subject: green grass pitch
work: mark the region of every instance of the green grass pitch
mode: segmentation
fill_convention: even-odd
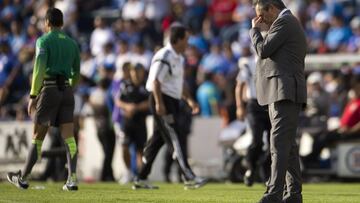
[[[258,201],[261,197],[265,189],[263,185],[257,184],[250,188],[240,184],[211,183],[202,188],[195,190],[184,190],[182,184],[169,184],[159,183],[160,189],[156,190],[132,190],[130,185],[123,186],[115,183],[106,183],[80,184],[78,192],[66,192],[61,190],[63,184],[59,183],[53,183],[31,182],[29,190],[20,190],[6,182],[0,182],[0,202],[17,202],[22,203],[29,202],[33,203],[42,202],[47,202],[51,203],[56,202],[66,203],[75,202],[122,202],[145,203],[238,203],[253,203]],[[305,184],[303,188],[303,197],[304,203],[310,202],[319,203],[360,203],[360,183],[324,183],[322,184]]]

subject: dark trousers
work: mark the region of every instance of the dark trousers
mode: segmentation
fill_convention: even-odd
[[[173,156],[173,151],[171,147],[168,147],[164,158],[164,166],[163,171],[166,179],[169,180],[169,176],[171,171],[171,166],[172,166],[174,161]],[[188,155],[187,154],[188,148],[187,144],[188,140],[188,135],[184,134],[183,135],[179,135],[178,138],[181,150],[183,152],[184,158],[185,159],[187,159]],[[179,183],[181,180],[181,168],[178,168],[178,177]]]
[[[268,108],[270,121],[272,126],[270,138],[271,166],[271,175],[269,180],[267,183],[267,190],[263,198],[260,202],[264,203],[268,203],[272,202],[276,203],[280,202],[284,199],[294,199],[293,203],[298,203],[302,202],[302,183],[299,158],[298,146],[296,142],[297,129],[299,121],[299,115],[301,108],[301,104],[295,103],[289,100],[284,100],[269,104]],[[284,186],[286,183],[286,194],[284,197]]]
[[[265,181],[269,176],[270,166],[270,154],[268,148],[265,152],[263,149],[264,146],[263,137],[264,132],[267,132],[267,140],[269,141],[271,125],[268,113],[264,108],[259,105],[256,99],[253,99],[248,101],[247,108],[247,118],[252,134],[252,142],[248,149],[246,158],[248,166],[247,165],[248,169],[253,171],[257,169],[257,166],[263,166],[264,177]]]
[[[145,146],[143,154],[143,164],[139,172],[138,178],[142,180],[148,179],[147,178],[150,173],[152,165],[158,153],[162,146],[166,143],[171,149],[173,151],[177,161],[186,180],[194,179],[195,175],[189,165],[187,160],[184,155],[183,149],[180,147],[179,138],[179,127],[178,123],[179,105],[179,100],[173,98],[163,94],[163,98],[166,111],[168,115],[162,116],[156,114],[154,98],[152,94],[149,99],[150,105],[150,109],[154,117],[154,129],[152,137],[148,141]]]
[[[181,150],[182,150],[184,156],[184,160],[188,158],[188,137],[191,131],[192,119],[192,115],[191,110],[185,102],[181,100],[180,103],[180,111],[177,117],[179,133],[178,134],[178,138]],[[171,167],[173,164],[175,160],[173,158],[173,150],[169,147],[168,147],[164,157],[164,166],[163,171],[165,178],[167,182],[171,181],[169,176],[171,171]],[[177,167],[178,177],[178,181],[181,182],[181,168]]]
[[[115,133],[108,123],[109,121],[106,119],[97,119],[98,126],[97,127],[97,132],[98,138],[102,146],[104,154],[103,166],[101,176],[101,181],[114,181],[113,171],[112,166],[112,161],[115,145]]]

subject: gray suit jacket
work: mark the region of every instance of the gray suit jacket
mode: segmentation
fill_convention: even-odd
[[[266,36],[263,38],[258,28],[252,28],[250,31],[250,36],[253,44],[259,57],[256,68],[255,81],[258,101],[260,105],[266,105],[283,100],[290,100],[296,103],[306,103],[306,85],[304,71],[304,61],[306,53],[306,39],[305,34],[298,20],[292,15],[290,11],[286,11],[283,15],[279,16],[274,22],[270,28]]]

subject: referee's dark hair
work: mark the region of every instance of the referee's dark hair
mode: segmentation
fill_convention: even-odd
[[[171,44],[175,44],[179,41],[178,40],[184,39],[186,36],[187,29],[180,23],[176,22],[172,24],[170,28],[170,42]]]
[[[55,27],[61,27],[63,24],[63,14],[59,9],[55,8],[49,8],[46,13],[45,19],[49,21],[49,25]]]
[[[254,6],[258,5],[260,8],[266,10],[264,11],[268,11],[270,5],[272,5],[276,7],[277,9],[282,10],[286,8],[286,7],[282,0],[254,0],[253,3]]]

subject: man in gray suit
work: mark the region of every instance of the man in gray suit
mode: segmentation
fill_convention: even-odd
[[[306,86],[304,72],[304,61],[306,53],[306,38],[300,23],[285,6],[281,0],[255,0],[254,4],[257,16],[252,21],[252,27],[250,34],[253,45],[259,58],[256,68],[256,74],[255,81],[258,101],[260,105],[267,105],[272,127],[270,141],[271,163],[271,176],[267,184],[267,189],[263,197],[259,202],[266,203],[271,203],[288,202],[295,203],[302,202],[302,186],[299,162],[298,147],[295,141],[300,111],[302,107],[306,102]],[[263,37],[260,33],[265,30],[267,34]],[[284,184],[287,188],[284,194]]]

